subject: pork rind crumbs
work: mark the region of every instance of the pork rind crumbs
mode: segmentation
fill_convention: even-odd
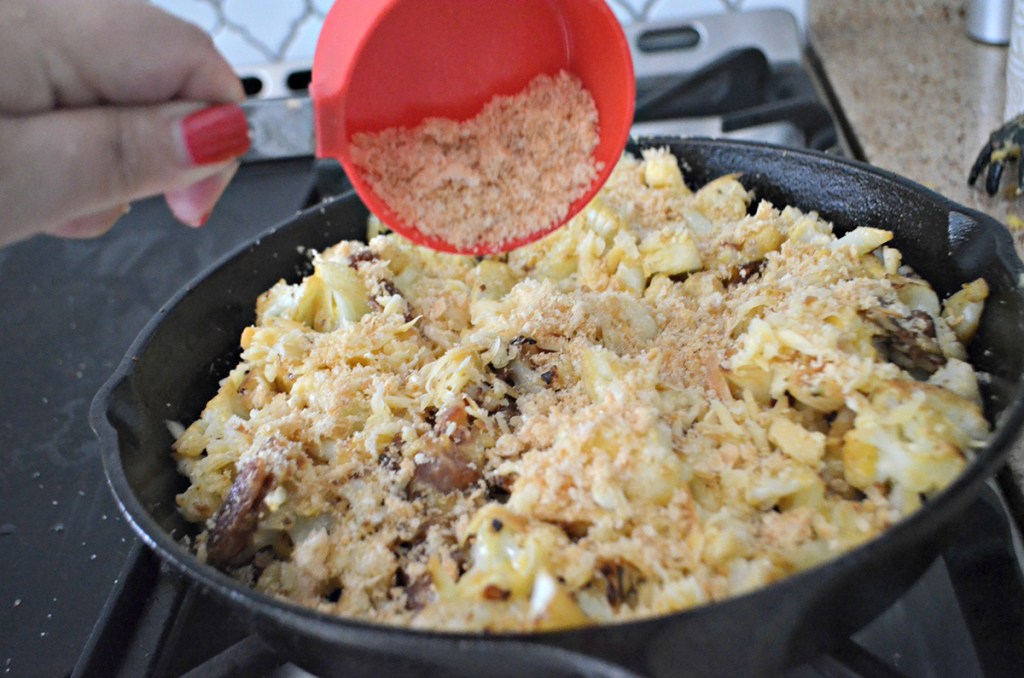
[[[436,253],[389,234],[339,244],[316,256],[314,273],[296,285],[281,281],[257,300],[257,322],[242,333],[242,357],[203,412],[174,443],[174,456],[191,485],[177,500],[183,516],[201,526],[193,544],[199,557],[265,593],[326,613],[404,627],[495,632],[532,631],[616,622],[675,612],[747,592],[828,560],[880,534],[956,478],[988,435],[975,370],[966,361],[965,345],[975,331],[988,291],[980,278],[944,300],[902,262],[889,231],[860,226],[838,237],[817,214],[755,200],[737,176],[722,176],[692,193],[667,150],[646,150],[641,158],[623,157],[597,198],[562,230],[505,256],[481,259]]]
[[[584,195],[595,182],[603,165],[592,157],[599,140],[597,105],[578,79],[563,71],[555,76],[539,75],[520,94],[494,97],[477,116],[462,122],[444,118],[429,118],[415,128],[391,128],[372,134],[362,133],[352,136],[351,159],[377,194],[404,223],[423,234],[454,246],[460,251],[500,251],[505,245],[548,230],[565,219],[571,204]]]

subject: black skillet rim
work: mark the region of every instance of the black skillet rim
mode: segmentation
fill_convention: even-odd
[[[673,613],[633,621],[540,633],[487,634],[409,629],[330,615],[266,595],[245,585],[198,559],[157,524],[135,495],[121,465],[118,435],[107,417],[115,388],[129,377],[135,361],[169,312],[214,273],[268,237],[306,219],[316,218],[335,203],[354,198],[351,192],[332,201],[309,208],[277,224],[258,237],[234,249],[189,282],[161,307],[133,342],[122,361],[95,396],[90,409],[90,423],[100,442],[102,459],[109,486],[122,513],[140,539],[178,572],[246,608],[256,608],[318,637],[340,639],[338,632],[354,635],[371,647],[381,632],[392,642],[399,637],[416,644],[433,640],[510,643],[525,641],[534,643],[601,630],[654,627],[666,620],[717,614],[744,601],[802,587],[803,582],[821,576],[824,571],[852,571],[874,558],[874,553],[928,523],[935,523],[934,533],[979,493],[981,485],[1006,458],[1024,423],[1024,389],[1018,381],[1014,398],[1005,405],[992,436],[962,474],[918,511],[889,528],[885,533],[825,563],[747,593]],[[1004,226],[989,216],[963,206],[911,180],[866,163],[811,150],[799,150],[758,142],[697,138],[657,137],[641,139],[632,149],[660,146],[729,149],[775,153],[816,163],[839,164],[856,173],[866,173],[912,191],[948,213],[957,212],[978,222],[994,240],[995,255],[1007,272],[1024,282],[1024,265],[1016,253],[1011,236]],[[1019,284],[1015,294],[1024,301],[1024,292]]]

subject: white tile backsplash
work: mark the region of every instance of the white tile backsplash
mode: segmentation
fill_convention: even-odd
[[[299,61],[312,59],[323,20],[318,15],[308,15],[297,28],[290,43],[289,43],[282,56],[284,61]]]
[[[720,0],[657,0],[648,3],[644,16],[646,20],[655,21],[689,15],[702,15],[720,13],[728,10],[728,4]]]
[[[211,34],[222,53],[241,73],[250,67],[281,62],[311,62],[322,21],[334,0],[148,0],[154,4],[198,25]],[[802,30],[806,30],[809,0],[607,0],[617,17],[624,23],[646,20],[656,20],[748,9],[780,8],[789,10],[796,18]]]
[[[219,10],[215,3],[198,0],[150,0],[151,4],[155,5],[199,26],[209,33],[215,34],[220,25]]]
[[[225,22],[225,27],[229,27],[240,33],[270,60],[276,59],[286,51],[298,27],[304,20],[310,9],[305,0],[221,0],[221,9]]]

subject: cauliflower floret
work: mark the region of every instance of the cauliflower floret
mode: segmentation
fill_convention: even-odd
[[[842,451],[846,480],[855,487],[866,489],[876,483],[893,482],[918,493],[928,493],[944,487],[963,469],[974,448],[988,436],[988,425],[978,405],[952,392],[930,384],[901,381],[890,381],[883,384],[868,398],[856,399],[854,408],[857,413],[853,429],[845,434]]]

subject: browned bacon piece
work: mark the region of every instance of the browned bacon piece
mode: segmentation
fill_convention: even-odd
[[[215,524],[210,533],[207,545],[207,558],[210,563],[219,567],[239,565],[240,557],[245,556],[252,542],[252,536],[256,529],[258,521],[258,514],[264,498],[273,481],[273,476],[267,471],[264,460],[256,458],[245,462],[240,469],[230,489],[227,497],[215,516]]]

